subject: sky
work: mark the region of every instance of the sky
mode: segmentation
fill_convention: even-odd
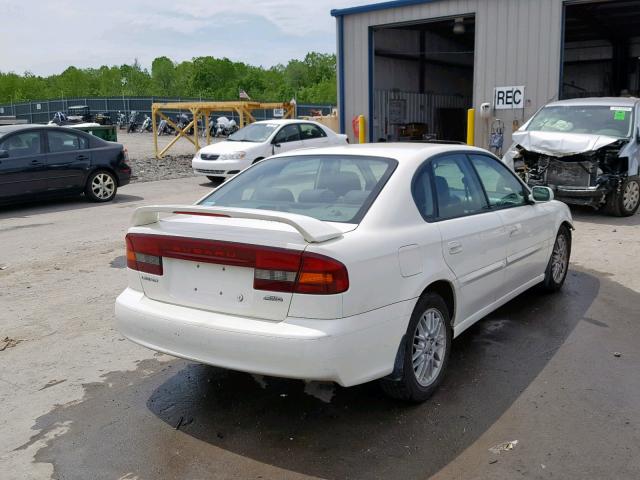
[[[232,60],[268,67],[295,58],[303,58],[308,51],[335,53],[336,43],[335,21],[329,10],[376,2],[380,0],[189,0],[185,1],[165,0],[0,0],[2,16],[0,32],[0,71],[22,73],[27,71],[39,75],[59,73],[71,65],[82,68],[131,63],[137,58],[144,68],[149,68],[153,59],[164,55],[175,61],[189,60],[198,56],[227,57]]]

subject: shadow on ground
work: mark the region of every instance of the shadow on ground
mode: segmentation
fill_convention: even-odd
[[[38,452],[35,460],[54,464],[54,478],[119,478],[126,474],[147,478],[184,479],[209,478],[282,478],[285,469],[289,478],[302,474],[332,479],[357,478],[427,478],[452,461],[498,420],[543,369],[586,314],[604,282],[620,287],[586,272],[571,271],[564,292],[550,296],[536,290],[528,291],[477,324],[456,340],[447,376],[440,390],[423,405],[406,405],[385,398],[375,383],[346,389],[328,385],[329,394],[319,395],[303,382],[250,376],[177,360],[166,362],[155,360],[142,361],[136,371],[108,373],[103,383],[87,385],[84,401],[59,407],[37,420],[31,444],[64,422],[71,422],[68,432],[56,438]]]
[[[635,226],[640,225],[640,210],[634,215],[627,217],[618,217],[607,214],[604,210],[605,209],[595,210],[589,207],[571,206],[572,217],[576,220],[602,225],[621,226]]]

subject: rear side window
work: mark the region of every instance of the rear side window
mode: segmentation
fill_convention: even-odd
[[[453,154],[434,158],[431,162],[432,175],[437,207],[437,218],[445,219],[465,216],[485,211],[488,207],[484,193],[472,168],[463,154]]]
[[[471,161],[478,174],[488,198],[490,206],[498,208],[510,207],[524,205],[526,202],[524,187],[506,167],[500,162],[492,158],[482,155],[468,155]]]
[[[260,162],[220,187],[199,204],[204,205],[281,211],[300,214],[326,221],[350,223],[359,223],[396,167],[397,162],[391,159],[374,157],[326,155],[306,155],[270,159]]]
[[[57,131],[47,132],[49,148],[49,151],[53,153],[71,151],[79,150],[88,148],[88,141],[83,137],[72,133]]]
[[[42,153],[41,138],[39,131],[33,131],[12,135],[0,143],[0,150],[6,150],[8,153],[10,158],[15,158],[34,155]]]
[[[320,138],[326,137],[326,133],[320,128],[315,125],[311,124],[300,124],[301,138],[303,140],[311,139]]]

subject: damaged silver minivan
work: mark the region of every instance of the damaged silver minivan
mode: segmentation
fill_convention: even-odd
[[[640,183],[638,168],[640,157],[640,145],[639,98],[611,98],[586,98],[558,101],[547,104],[517,131],[513,133],[513,144],[503,157],[503,161],[514,170],[531,186],[542,185],[552,188],[556,198],[570,204],[585,205],[604,209],[612,215],[621,216],[634,215],[640,203]]]

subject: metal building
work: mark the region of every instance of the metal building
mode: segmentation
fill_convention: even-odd
[[[475,145],[487,147],[490,133],[504,125],[505,149],[510,142],[511,133],[548,101],[560,98],[638,94],[640,87],[640,0],[585,1],[541,0],[396,0],[332,11],[337,23],[338,65],[338,96],[341,130],[354,138],[353,118],[361,114],[365,116],[367,141],[386,141],[423,138],[462,140],[466,139],[467,109],[475,108]]]

